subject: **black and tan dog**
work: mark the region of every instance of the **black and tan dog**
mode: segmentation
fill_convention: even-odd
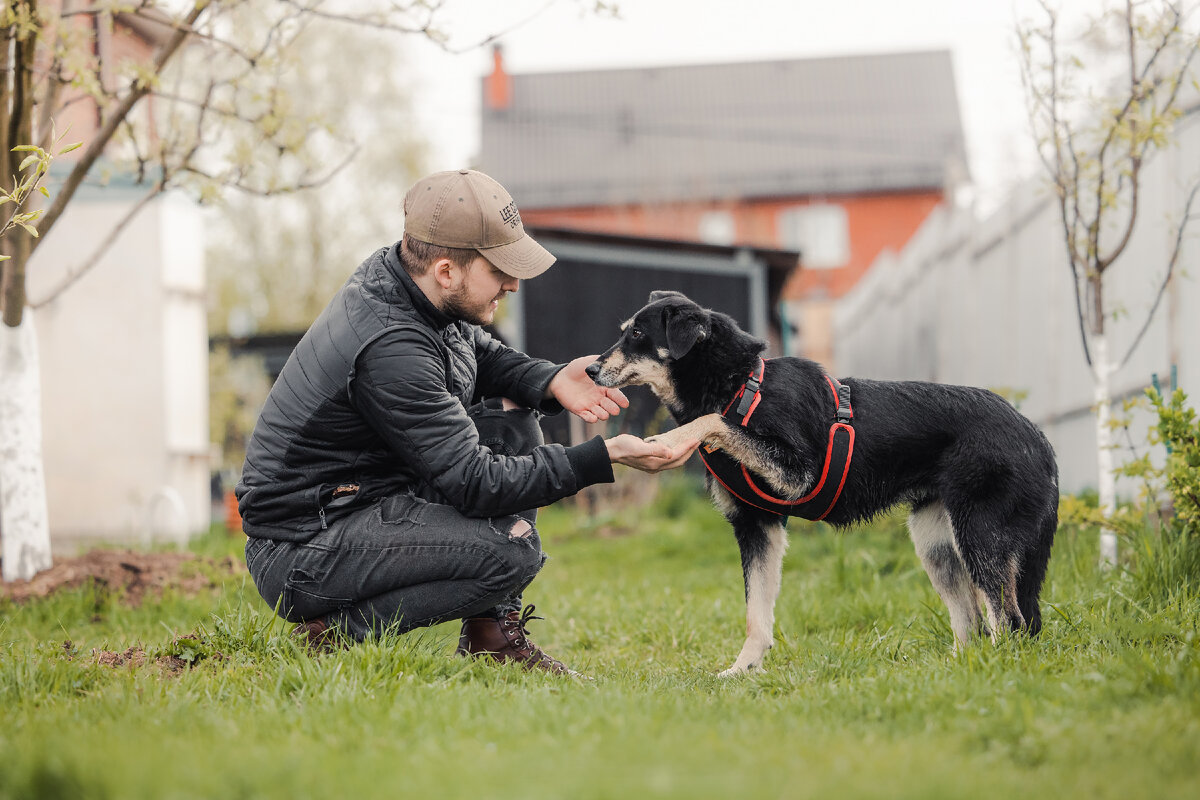
[[[983,389],[916,382],[833,379],[815,362],[799,358],[760,359],[766,344],[742,331],[730,317],[703,308],[677,292],[653,292],[647,305],[623,325],[620,340],[587,369],[593,379],[602,386],[649,385],[681,426],[656,438],[672,444],[699,437],[712,499],[732,525],[741,553],[747,601],[747,640],[726,676],[759,668],[773,638],[774,606],[780,588],[786,516],[795,515],[843,526],[867,520],[902,502],[912,505],[907,525],[921,562],[949,612],[957,647],[985,628],[979,604],[981,598],[992,635],[1003,628],[1037,633],[1041,626],[1038,600],[1057,525],[1057,469],[1052,448],[1039,430],[998,395]]]

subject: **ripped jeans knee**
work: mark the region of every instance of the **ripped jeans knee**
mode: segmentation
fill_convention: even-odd
[[[540,553],[541,549],[538,532],[534,524],[524,516],[513,516],[493,518],[488,520],[489,526],[495,534],[505,537],[511,543],[523,545]]]

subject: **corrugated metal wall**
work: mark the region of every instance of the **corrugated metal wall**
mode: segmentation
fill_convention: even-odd
[[[1030,184],[995,214],[981,222],[944,208],[934,213],[903,252],[880,257],[857,287],[840,302],[834,318],[836,362],[842,375],[899,379],[919,379],[979,386],[1022,395],[1018,407],[1046,431],[1058,454],[1063,491],[1073,492],[1096,485],[1092,379],[1084,359],[1059,212],[1044,181]],[[1124,356],[1142,323],[1164,270],[1188,188],[1200,175],[1200,120],[1192,118],[1180,126],[1178,143],[1146,166],[1138,227],[1122,259],[1107,273],[1106,304],[1111,313],[1108,327],[1113,354]],[[1185,244],[1173,287],[1127,366],[1112,377],[1113,397],[1138,396],[1156,372],[1165,380],[1173,363],[1193,405],[1200,403],[1200,226],[1194,223]],[[1142,415],[1133,438],[1141,446],[1150,415]],[[1137,488],[1119,483],[1120,493],[1129,495]]]

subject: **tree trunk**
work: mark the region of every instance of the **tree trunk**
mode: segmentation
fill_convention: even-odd
[[[1093,336],[1093,368],[1098,474],[1099,506],[1104,520],[1110,520],[1116,509],[1115,475],[1113,453],[1113,439],[1110,377],[1114,368],[1109,355],[1106,334],[1100,333]],[[1104,568],[1115,567],[1117,560],[1117,539],[1115,530],[1105,523],[1100,531],[1100,565]]]
[[[31,578],[34,574],[51,566],[51,552],[41,446],[40,377],[35,334],[31,314],[26,314],[18,327],[0,324],[0,545],[3,563],[0,578],[5,581]]]

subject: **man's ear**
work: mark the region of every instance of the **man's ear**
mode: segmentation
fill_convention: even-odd
[[[710,322],[708,312],[698,307],[680,309],[667,310],[666,331],[669,354],[671,358],[677,360],[687,355],[697,342],[704,340],[710,333]]]
[[[432,271],[434,278],[441,287],[448,290],[454,287],[456,280],[457,273],[462,269],[451,260],[446,258],[435,260],[429,268]]]

